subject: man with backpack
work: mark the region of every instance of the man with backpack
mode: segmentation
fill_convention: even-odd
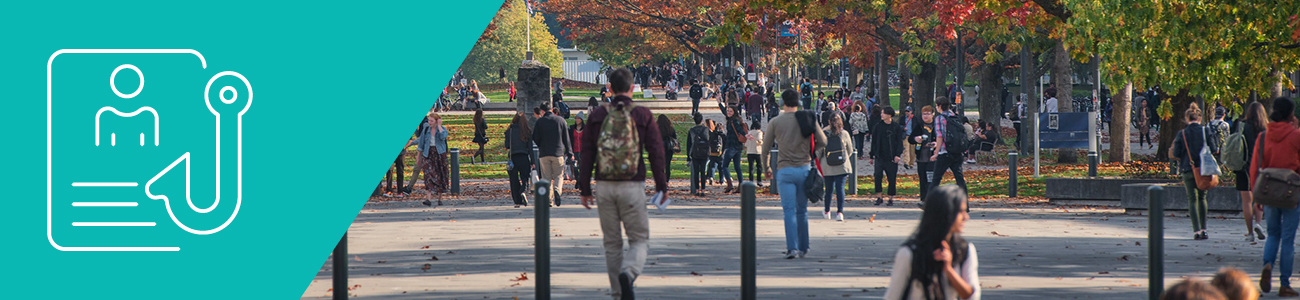
[[[1209,122],[1208,127],[1209,142],[1215,144],[1213,149],[1223,149],[1223,146],[1231,132],[1231,124],[1224,120],[1227,110],[1224,106],[1217,106],[1215,112],[1215,118]],[[1220,152],[1216,152],[1213,154],[1217,157],[1221,157]]]
[[[808,78],[804,78],[802,83],[799,85],[800,101],[802,102],[804,110],[808,110],[812,109],[812,105],[813,87],[810,82]],[[782,100],[785,101],[785,99]]]
[[[562,193],[563,181],[562,175],[567,158],[572,158],[573,154],[572,142],[569,138],[569,131],[565,119],[555,114],[548,103],[543,102],[538,107],[542,115],[536,119],[532,133],[532,139],[538,148],[538,169],[540,178],[550,181],[550,193],[555,206],[560,206]]]
[[[967,149],[969,142],[962,118],[952,112],[952,105],[947,98],[941,97],[935,101],[941,113],[935,118],[936,140],[936,151],[931,157],[934,167],[934,177],[928,188],[933,188],[941,185],[944,173],[951,169],[956,182],[965,191],[967,191],[967,185],[961,167],[963,160],[963,156]]]
[[[703,124],[704,120],[703,116],[698,113],[693,113],[693,119],[696,125],[687,131],[687,159],[691,166],[691,174],[693,189],[697,192],[693,195],[703,197],[704,182],[705,180],[704,175],[708,165],[710,153],[710,130]]]
[[[689,96],[692,101],[692,114],[698,114],[699,110],[699,105],[701,100],[705,95],[702,87],[697,80],[692,80],[692,84],[689,89]]]
[[[658,127],[650,110],[634,103],[631,98],[633,74],[628,69],[618,68],[608,74],[610,88],[614,95],[612,102],[594,109],[589,117],[583,137],[577,187],[581,191],[581,204],[589,210],[592,203],[597,204],[612,296],[617,299],[634,299],[633,283],[641,274],[648,250],[649,226],[646,208],[645,181],[647,166],[643,159],[648,153],[649,167],[653,172],[656,194],[653,199],[667,204],[667,167],[663,144]],[[628,248],[625,254],[622,237],[625,230],[627,237]],[[594,192],[591,183],[593,172],[597,183]]]

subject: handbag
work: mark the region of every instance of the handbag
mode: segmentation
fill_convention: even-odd
[[[812,158],[812,165],[807,173],[804,185],[806,197],[810,203],[817,203],[824,194],[825,182],[820,169],[820,164],[815,153],[815,135],[810,136],[810,155]]]
[[[1207,141],[1204,130],[1202,130],[1203,138],[1203,146],[1199,154],[1201,159],[1201,164],[1200,175],[1209,176],[1221,176],[1222,174],[1215,156],[1206,145]]]
[[[1260,168],[1251,193],[1255,203],[1285,209],[1295,209],[1300,202],[1296,195],[1300,193],[1300,175],[1293,170],[1281,168]],[[1264,159],[1262,148],[1264,147],[1263,138],[1264,133],[1261,133],[1256,145],[1259,159]],[[1266,162],[1260,161],[1259,166],[1265,166]]]
[[[1201,169],[1203,168],[1195,166],[1194,161],[1189,161],[1189,164],[1192,165],[1192,173],[1198,189],[1203,190],[1208,190],[1218,185],[1218,177],[1215,175],[1202,175]],[[1187,140],[1184,129],[1183,133],[1185,148],[1188,154],[1187,160],[1191,160],[1193,157],[1190,151],[1190,148],[1187,143]]]

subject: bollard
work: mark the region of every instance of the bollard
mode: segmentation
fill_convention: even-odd
[[[769,180],[769,193],[772,195],[779,195],[778,187],[777,170],[777,165],[776,163],[778,159],[779,149],[772,149],[770,154],[770,158],[767,167],[772,171]]]
[[[1007,196],[1013,198],[1017,197],[1018,191],[1018,170],[1017,166],[1018,162],[1018,153],[1013,151],[1013,152],[1008,153],[1009,166],[1008,173],[1009,171],[1008,192]]]
[[[849,180],[846,181],[846,189],[848,195],[858,195],[858,191],[857,187],[858,175],[857,177],[859,163],[857,163],[857,154],[856,150],[850,154],[849,160],[851,164],[851,171]]]
[[[347,234],[346,231],[333,252],[333,277],[332,281],[333,289],[333,295],[332,299],[337,300],[345,300],[349,298],[347,278]]]
[[[540,178],[534,185],[535,204],[533,205],[535,212],[535,267],[536,271],[535,278],[535,299],[550,300],[550,247],[549,204],[551,203],[549,197],[549,181]]]
[[[1148,276],[1149,280],[1149,299],[1154,300],[1159,299],[1164,288],[1163,279],[1163,230],[1164,188],[1159,185],[1152,185],[1147,189],[1148,193],[1149,211],[1149,220],[1148,224],[1149,230],[1148,238],[1149,256],[1149,272]]]
[[[459,148],[450,148],[450,193],[457,196],[460,192],[460,162],[459,158],[460,150]]]
[[[1088,154],[1089,169],[1088,174],[1089,177],[1097,177],[1098,154],[1094,151],[1090,151]]]
[[[751,300],[756,298],[756,214],[755,210],[756,204],[756,194],[755,196],[756,185],[752,182],[746,182],[741,185],[741,283],[741,299]]]

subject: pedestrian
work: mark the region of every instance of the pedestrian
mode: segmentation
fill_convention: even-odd
[[[826,140],[824,132],[817,127],[814,115],[806,111],[800,111],[797,91],[786,90],[782,92],[783,112],[768,123],[764,129],[765,134],[761,153],[763,161],[768,161],[773,146],[779,144],[783,150],[778,153],[777,163],[769,168],[768,178],[774,173],[778,174],[775,184],[779,187],[782,207],[787,250],[785,258],[804,257],[810,249],[807,216],[807,196],[804,182],[810,172],[812,159],[818,151],[824,151]],[[804,152],[805,147],[810,151]]]
[[[426,149],[429,145],[424,145],[424,148],[419,147],[419,142],[432,143],[432,138],[426,138],[421,141],[421,137],[429,132],[429,116],[422,119],[412,137],[408,142],[404,149],[413,145],[417,146],[417,153],[414,157],[415,164],[412,169],[413,173],[406,185],[404,190],[407,195],[413,192],[415,184],[419,179],[420,175],[423,171],[424,160],[427,155],[420,149]],[[437,112],[436,105],[430,112]],[[429,175],[425,173],[426,177]]]
[[[710,149],[709,166],[707,174],[709,185],[716,183],[721,183],[723,179],[729,180],[730,175],[725,171],[718,172],[721,168],[725,134],[723,131],[723,125],[714,120],[710,119],[708,122],[710,130]]]
[[[509,101],[507,102],[514,102],[516,98],[517,92],[515,85],[515,83],[511,82],[507,82],[508,88],[508,93]]]
[[[918,116],[914,116],[912,106],[904,106],[902,116],[898,123],[901,125],[904,131],[904,139],[909,140],[911,136],[914,122],[918,123],[920,122],[913,119]],[[916,156],[912,148],[913,147],[905,147],[905,151],[903,151],[901,156],[902,160],[901,164],[904,169],[911,169],[916,160]]]
[[[749,166],[748,168],[751,181],[755,182],[757,187],[762,187],[764,169],[760,151],[764,134],[761,126],[759,122],[750,123],[750,129],[747,134],[745,143],[746,155]]]
[[[508,150],[509,156],[507,163],[507,171],[510,182],[510,192],[516,208],[528,205],[527,192],[531,189],[528,185],[530,174],[533,165],[531,152],[532,144],[532,133],[526,117],[521,113],[516,113],[505,133],[503,146]]]
[[[735,169],[735,183],[734,187],[731,178],[727,178],[726,182],[727,186],[724,190],[724,193],[739,193],[739,185],[743,183],[744,179],[740,159],[745,150],[744,145],[748,131],[742,117],[737,113],[733,107],[727,107],[726,112],[724,146],[721,164],[721,172],[729,175],[729,168]]]
[[[930,159],[934,164],[934,177],[930,184],[930,188],[936,187],[941,184],[944,173],[951,170],[957,184],[962,187],[964,193],[968,190],[962,170],[963,156],[966,150],[964,146],[970,144],[966,139],[966,130],[963,125],[962,118],[952,112],[953,104],[945,98],[941,97],[935,100],[940,111],[935,120],[935,150]]]
[[[811,110],[813,98],[812,97],[813,87],[808,78],[804,77],[802,82],[799,86],[800,99],[799,100],[802,104],[804,110]],[[791,100],[782,99],[784,103],[784,101],[789,101]]]
[[[417,148],[425,157],[422,167],[425,174],[424,183],[431,197],[436,196],[438,205],[442,205],[441,198],[443,194],[448,192],[450,187],[447,145],[448,130],[442,123],[442,117],[434,112],[430,112],[425,116],[429,119],[428,132],[421,136],[426,136],[430,140],[419,144],[427,146]],[[423,203],[427,206],[431,206],[431,202],[426,199]]]
[[[552,112],[550,104],[544,102],[538,105],[543,114],[533,124],[532,138],[538,149],[538,165],[539,177],[549,181],[550,185],[548,192],[556,207],[561,205],[563,181],[562,176],[566,160],[573,157],[573,145],[568,136],[568,127],[565,120]]]
[[[1015,111],[1009,115],[1013,123],[1013,127],[1016,133],[1016,139],[1015,141],[1017,149],[1024,149],[1021,137],[1028,134],[1022,130],[1022,120],[1027,118],[1027,109],[1023,100],[1023,99],[1018,98],[1015,104]],[[1140,142],[1139,146],[1141,146],[1141,138]],[[1139,130],[1141,128],[1139,124]]]
[[[1256,183],[1260,169],[1277,168],[1300,172],[1300,135],[1294,134],[1299,122],[1294,114],[1295,104],[1291,99],[1281,97],[1274,100],[1266,131],[1258,139],[1255,147],[1264,147],[1254,152],[1249,170],[1252,186]],[[1264,205],[1264,211],[1267,233],[1263,256],[1263,269],[1261,273],[1260,286],[1262,293],[1269,293],[1271,289],[1272,270],[1280,255],[1280,278],[1281,287],[1278,292],[1279,297],[1293,297],[1300,296],[1290,285],[1290,278],[1293,270],[1296,230],[1300,223],[1300,207],[1284,208]]]
[[[1175,136],[1169,155],[1172,158],[1179,161],[1179,168],[1187,193],[1189,204],[1189,211],[1195,240],[1209,239],[1206,228],[1206,216],[1207,210],[1205,196],[1208,189],[1200,189],[1196,182],[1196,176],[1200,176],[1193,171],[1202,167],[1202,161],[1199,154],[1203,147],[1209,147],[1211,152],[1218,151],[1213,143],[1208,143],[1205,127],[1200,124],[1202,112],[1195,103],[1191,103],[1185,113],[1185,121],[1189,124]]]
[[[884,202],[881,197],[882,189],[882,179],[887,179],[889,201],[885,204],[892,207],[896,189],[896,181],[898,165],[901,161],[901,155],[905,152],[904,143],[906,136],[902,127],[894,123],[894,110],[890,107],[885,107],[882,111],[881,122],[873,128],[873,134],[868,163],[874,165],[874,175],[875,191],[877,198],[873,205],[879,205]]]
[[[824,133],[827,139],[826,150],[820,157],[820,167],[825,183],[825,187],[822,199],[825,200],[823,214],[826,219],[831,219],[830,207],[832,195],[836,197],[837,210],[835,217],[837,221],[843,221],[843,208],[845,193],[845,181],[852,171],[853,164],[849,160],[849,152],[853,149],[852,138],[850,134],[845,128],[842,114],[830,114],[828,126]]]
[[[673,155],[680,151],[677,133],[673,127],[671,120],[664,114],[659,114],[656,121],[660,133],[663,144],[663,150],[665,154],[665,163],[671,165]],[[671,168],[667,168],[668,176],[671,180]]]
[[[934,152],[935,144],[936,130],[934,109],[931,105],[927,105],[921,108],[921,119],[913,124],[912,131],[908,138],[910,143],[914,145],[914,154],[916,161],[916,165],[920,198],[925,199],[930,189],[930,183],[934,181],[934,163],[932,159],[932,153]]]
[[[476,109],[472,121],[474,125],[474,136],[472,142],[478,144],[479,148],[477,152],[469,157],[472,165],[475,156],[480,157],[479,163],[486,162],[486,157],[485,144],[489,142],[489,139],[486,135],[487,128],[488,126],[485,120],[483,110],[481,109]]]
[[[699,106],[701,99],[705,97],[704,89],[697,80],[691,80],[691,85],[689,89],[689,96],[692,102],[692,113],[699,113]]]
[[[910,238],[896,251],[890,281],[883,299],[917,300],[942,299],[960,299],[979,300],[982,294],[978,272],[978,258],[976,247],[962,237],[965,222],[969,219],[966,195],[959,186],[945,185],[931,190],[929,196],[922,198],[924,204],[920,222]]]
[[[837,104],[834,102],[829,102],[829,101],[825,103],[824,109],[821,113],[820,117],[820,121],[821,127],[825,128],[829,126],[829,121],[832,115],[840,115],[842,121],[846,119],[843,115],[837,108]]]
[[[1143,99],[1139,107],[1138,120],[1137,124],[1139,133],[1139,147],[1143,145],[1144,142],[1149,145],[1149,149],[1154,148],[1154,144],[1150,136],[1150,131],[1151,125],[1148,118],[1147,107],[1147,100]]]
[[[1264,218],[1262,207],[1253,203],[1252,187],[1250,183],[1250,176],[1249,167],[1242,170],[1233,170],[1235,177],[1235,186],[1240,195],[1242,206],[1243,217],[1246,223],[1246,232],[1247,240],[1253,244],[1260,240],[1265,240],[1266,236],[1265,231],[1261,226]],[[1261,102],[1252,102],[1245,111],[1243,120],[1239,121],[1238,130],[1243,135],[1245,144],[1243,153],[1246,165],[1249,166],[1257,144],[1257,139],[1266,128],[1266,113]]]
[[[590,209],[590,204],[597,204],[612,296],[616,299],[634,299],[633,283],[642,273],[648,251],[649,225],[646,211],[645,178],[647,168],[653,172],[657,199],[667,202],[667,165],[662,150],[660,134],[649,109],[635,104],[631,98],[632,73],[626,69],[620,68],[609,73],[610,89],[615,95],[612,103],[598,108],[589,116],[586,131],[593,134],[584,135],[583,147],[577,186],[582,196],[581,202],[585,208]],[[628,235],[626,253],[624,253],[623,231]],[[593,171],[597,182],[594,193],[591,183]],[[644,156],[648,156],[649,166],[644,162]]]
[[[763,90],[762,86],[756,86],[753,92],[747,97],[746,110],[748,113],[748,118],[750,123],[757,123],[761,124],[764,120],[763,117],[763,113],[765,109],[765,102]]]
[[[978,125],[979,129],[972,135],[973,139],[967,153],[967,163],[976,163],[975,157],[978,151],[992,152],[997,144],[1001,144],[1000,134],[998,129],[992,122],[984,122],[981,120]]]
[[[695,126],[688,130],[687,147],[688,158],[687,159],[691,166],[692,186],[696,190],[695,196],[704,196],[703,192],[704,188],[706,170],[709,168],[711,143],[710,139],[711,131],[708,126],[706,126],[702,115],[698,113],[693,113],[693,119]]]
[[[586,118],[583,112],[579,112],[576,116],[574,120],[575,121],[574,126],[570,126],[570,140],[573,144],[574,158],[567,161],[567,166],[566,181],[571,179],[576,180],[577,165],[577,158],[582,157],[579,150],[581,149],[580,140],[584,132]]]
[[[855,152],[858,154],[858,159],[863,160],[868,159],[861,153],[864,153],[865,138],[870,133],[868,123],[870,119],[867,115],[864,104],[860,101],[855,101],[852,106],[852,112],[849,118],[849,122],[853,139]]]
[[[1056,92],[1055,88],[1050,88],[1046,91],[1048,98],[1044,102],[1043,108],[1042,112],[1047,113],[1059,113],[1058,103],[1058,99],[1056,97]]]

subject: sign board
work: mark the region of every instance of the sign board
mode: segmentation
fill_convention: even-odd
[[[1088,148],[1089,136],[1091,133],[1089,132],[1088,113],[1051,113],[1039,115],[1039,143],[1041,148],[1056,148],[1060,149],[1069,148]]]

